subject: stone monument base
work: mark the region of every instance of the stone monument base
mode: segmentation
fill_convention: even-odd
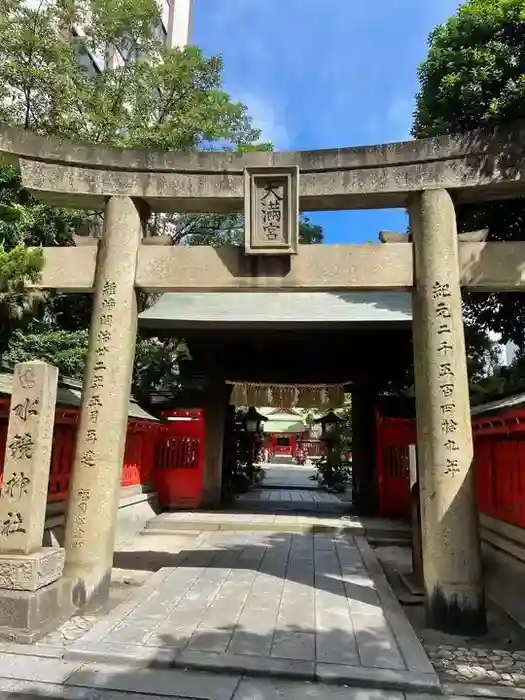
[[[61,577],[64,569],[65,553],[64,549],[47,547],[28,554],[20,553],[0,553],[0,590],[36,591],[52,583]]]
[[[52,631],[74,614],[76,610],[72,603],[71,596],[71,581],[64,577],[52,583],[35,591],[9,590],[0,590],[0,641],[24,644],[31,644]]]

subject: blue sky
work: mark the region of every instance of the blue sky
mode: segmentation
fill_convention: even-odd
[[[405,140],[409,138],[417,81],[417,64],[426,57],[427,37],[432,28],[452,15],[460,2],[456,0],[195,0],[191,41],[209,55],[222,54],[224,61],[224,87],[234,98],[247,104],[255,123],[263,132],[263,139],[273,141],[276,149],[287,150],[340,147]],[[309,213],[311,220],[322,224],[327,243],[376,241],[379,230],[405,230],[406,218],[403,210]]]

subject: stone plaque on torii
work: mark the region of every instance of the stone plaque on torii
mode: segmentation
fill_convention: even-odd
[[[299,209],[299,168],[296,166],[286,167],[245,168],[244,176],[245,253],[249,255],[270,255],[289,256],[298,253]]]

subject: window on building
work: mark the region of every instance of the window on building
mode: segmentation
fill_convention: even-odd
[[[89,74],[94,75],[100,73],[100,68],[92,54],[86,46],[84,38],[78,34],[75,28],[71,28],[71,39],[75,54],[76,60],[79,66],[83,67]]]
[[[139,52],[138,46],[133,38],[128,36],[124,36],[116,48],[122,59],[124,63],[132,62],[137,60]]]
[[[154,34],[155,38],[165,44],[167,40],[167,30],[163,22],[164,21],[160,21],[154,30]]]

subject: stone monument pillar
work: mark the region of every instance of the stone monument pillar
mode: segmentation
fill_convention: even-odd
[[[62,575],[64,563],[64,550],[59,548],[43,548],[42,543],[46,511],[56,403],[58,376],[57,368],[39,360],[18,364],[14,370],[0,506],[0,637],[30,642],[42,634],[62,617],[58,585],[52,586]]]
[[[73,581],[73,602],[78,606],[107,597],[110,584],[121,475],[127,430],[130,390],[137,330],[137,306],[134,286],[138,248],[141,236],[141,220],[134,202],[129,197],[111,197],[106,205],[103,236],[100,245],[97,263],[93,311],[91,323],[88,355],[84,377],[82,405],[69,497],[65,539],[66,557],[65,574]]]
[[[428,190],[415,195],[409,208],[414,245],[416,282],[413,297],[414,364],[416,396],[418,453],[421,506],[424,579],[428,620],[433,627],[448,632],[468,635],[484,633],[486,622],[482,577],[478,517],[473,462],[473,449],[459,273],[457,232],[454,205],[447,190]]]

